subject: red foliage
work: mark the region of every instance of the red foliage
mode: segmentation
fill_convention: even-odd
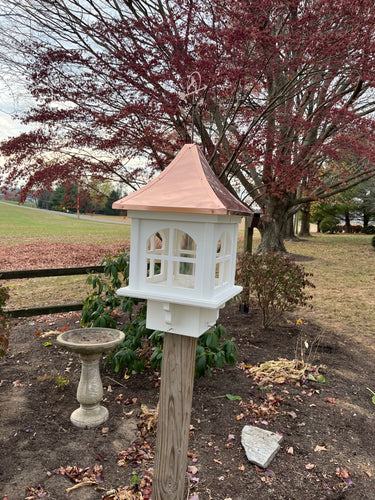
[[[191,117],[178,104],[190,74],[199,70],[204,87],[205,106],[196,107],[194,115],[195,139],[200,142],[220,180],[249,203],[253,198],[272,219],[283,217],[291,206],[329,193],[374,173],[375,149],[372,94],[375,84],[375,45],[373,34],[375,7],[372,0],[348,0],[309,2],[298,0],[240,0],[233,2],[218,0],[173,0],[169,2],[122,2],[120,7],[107,0],[101,0],[88,18],[77,14],[83,8],[78,0],[69,0],[77,13],[73,18],[64,2],[57,0],[50,8],[47,21],[36,7],[43,0],[34,0],[35,9],[28,12],[33,24],[51,26],[56,40],[65,40],[66,33],[70,33],[68,45],[44,41],[27,47],[32,63],[29,67],[30,89],[38,104],[23,117],[26,123],[39,124],[41,129],[4,143],[2,152],[8,156],[6,184],[21,183],[25,191],[49,186],[55,180],[65,181],[93,175],[99,178],[116,178],[132,187],[166,165],[185,141],[191,141]],[[141,157],[148,159],[147,170],[137,159]],[[337,170],[344,181],[337,182]],[[104,5],[106,16],[100,14]]]

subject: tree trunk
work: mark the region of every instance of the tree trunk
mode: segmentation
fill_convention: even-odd
[[[351,233],[352,231],[350,219],[350,214],[351,213],[347,212],[345,214],[345,222],[344,229],[345,233]]]
[[[287,219],[287,214],[289,206],[284,201],[277,198],[271,198],[267,206],[267,214],[262,217],[258,228],[261,234],[261,242],[255,252],[258,253],[273,251],[286,253],[286,249],[284,243],[284,237]]]
[[[310,229],[310,205],[309,203],[307,204],[302,206],[301,209],[301,226],[298,235],[302,237],[309,237],[311,236]]]
[[[298,239],[296,236],[294,226],[294,216],[292,215],[288,217],[286,222],[285,227],[284,239],[287,240],[294,240]]]
[[[366,228],[368,227],[370,219],[370,215],[365,212],[363,214],[363,227]]]

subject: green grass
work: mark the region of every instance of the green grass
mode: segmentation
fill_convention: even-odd
[[[286,242],[287,252],[312,258],[311,260],[301,262],[307,272],[311,272],[313,276],[312,280],[317,288],[313,292],[313,311],[308,314],[304,311],[299,312],[329,329],[345,333],[348,337],[374,336],[375,330],[375,252],[371,246],[371,235],[347,235],[343,234],[329,235],[316,234],[302,242]]]
[[[94,243],[98,242],[103,243],[121,241],[130,237],[130,225],[126,225],[120,226],[122,231],[118,231],[119,225],[85,220],[81,218],[70,217],[54,212],[46,212],[24,208],[11,204],[0,203],[0,236],[2,246],[19,243],[29,243],[35,241],[47,240],[52,241],[68,241],[71,243]],[[125,219],[118,217],[119,221]]]

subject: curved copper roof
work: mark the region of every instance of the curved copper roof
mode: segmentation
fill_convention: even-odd
[[[199,147],[195,144],[186,144],[170,164],[159,176],[137,191],[113,203],[113,209],[131,210],[196,213],[208,214],[241,215],[251,215],[251,211],[231,194],[220,182],[213,172]]]

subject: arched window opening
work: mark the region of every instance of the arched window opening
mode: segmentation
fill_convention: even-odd
[[[146,282],[185,288],[194,288],[195,284],[196,260],[196,244],[193,238],[187,233],[178,229],[163,229],[152,234],[147,241],[147,263]]]
[[[162,283],[167,281],[167,268],[165,258],[168,254],[168,249],[169,229],[163,229],[152,234],[147,241],[147,264],[146,281],[152,283]]]
[[[226,232],[222,233],[217,243],[216,257],[215,262],[215,287],[221,286],[230,281],[231,258],[231,248],[232,242],[230,233]]]

